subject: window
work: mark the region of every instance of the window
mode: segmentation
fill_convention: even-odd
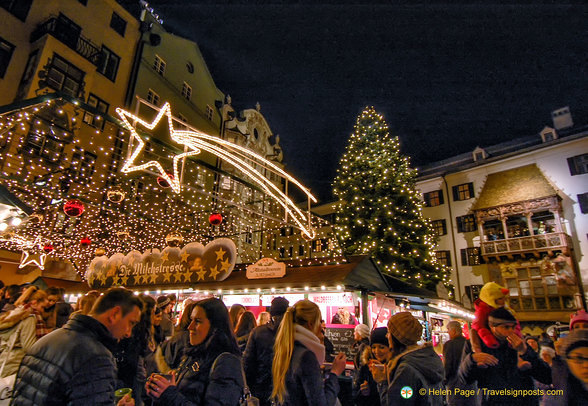
[[[178,113],[178,117],[179,121],[183,123],[187,123],[187,118],[183,115],[180,113]],[[177,123],[179,124],[176,124],[178,130],[187,130],[187,126],[183,124]]]
[[[75,151],[72,158],[71,164],[69,169],[71,178],[75,180],[77,183],[88,184],[95,170],[95,164],[97,157],[96,155],[87,151],[83,151],[79,148],[76,147]]]
[[[192,89],[185,81],[183,84],[181,95],[188,100],[191,100]]]
[[[447,233],[446,222],[445,218],[440,220],[435,220],[431,222],[433,232],[438,236],[446,235]]]
[[[453,186],[453,189],[452,187],[454,201],[459,201],[466,200],[470,199],[474,197],[474,194],[473,183],[466,183],[461,185]]]
[[[575,156],[567,159],[571,175],[573,176],[576,175],[584,174],[588,173],[588,154],[583,154],[581,155]]]
[[[103,115],[107,114],[109,104],[102,100],[93,94],[91,92],[88,97],[87,104],[95,108],[102,115],[96,115],[90,112],[84,112],[83,120],[86,124],[102,129],[104,126],[105,121]]]
[[[48,68],[46,81],[48,86],[56,90],[61,91],[74,97],[77,97],[81,89],[85,73],[66,60],[54,53],[51,64]]]
[[[163,76],[165,72],[166,64],[166,63],[162,58],[157,55],[155,55],[155,59],[153,65],[153,69],[158,73]]]
[[[158,94],[156,93],[151,89],[149,89],[148,92],[147,97],[147,101],[153,104],[154,105],[159,106],[160,100],[160,98]]]
[[[300,256],[304,256],[305,254],[305,246],[302,244],[300,244],[298,248],[298,255]]]
[[[117,73],[120,61],[120,57],[115,54],[110,50],[104,46],[102,46],[102,51],[100,63],[97,69],[97,71],[105,76],[114,82],[116,78]]]
[[[0,78],[4,78],[6,71],[11,59],[15,46],[0,37]]]
[[[509,290],[509,305],[516,311],[524,310],[525,311],[534,310],[538,311],[547,310],[566,310],[575,308],[574,298],[567,289],[562,289],[553,270],[548,270],[534,264],[527,265],[523,264],[515,268],[516,272],[504,280],[504,284]]]
[[[246,231],[244,241],[245,239],[245,243],[250,244],[252,244],[253,236],[253,234],[251,230],[247,230],[249,231]]]
[[[437,260],[439,264],[449,267],[451,266],[451,260],[450,251],[435,251],[435,255]]]
[[[328,249],[328,241],[325,237],[325,239],[318,239],[313,242],[313,251],[316,252],[320,252],[324,251]]]
[[[87,0],[78,0],[79,2],[80,3],[85,6],[87,6]]]
[[[457,222],[458,233],[459,232],[469,232],[476,231],[476,220],[474,215],[470,213],[470,215],[461,216],[456,218]]]
[[[208,120],[212,121],[214,117],[214,111],[212,107],[208,105],[206,107],[206,115],[208,119]]]
[[[288,249],[288,257],[292,257],[293,255],[293,246],[289,246]]]
[[[284,258],[285,256],[285,249],[284,247],[280,247],[278,251],[279,253],[279,258]]]
[[[423,198],[425,206],[426,207],[433,207],[438,206],[444,203],[442,190],[438,190],[429,192],[423,194]]]
[[[123,37],[124,37],[126,29],[127,22],[115,12],[113,12],[110,23],[110,27],[119,34]]]
[[[222,176],[221,181],[221,188],[225,190],[232,190],[233,188],[233,182],[231,178],[227,176]]]
[[[0,6],[12,14],[19,19],[24,22],[26,19],[29,11],[32,4],[33,0],[0,0]]]
[[[23,149],[23,152],[30,155],[42,157],[47,161],[51,163],[57,163],[61,160],[64,148],[64,143],[55,136],[55,133],[52,129],[49,134],[40,133],[36,131],[28,133]]]
[[[471,248],[461,249],[461,259],[462,265],[467,266],[472,266],[479,265],[483,262],[480,253],[480,247],[469,247]]]
[[[588,193],[585,193],[577,195],[578,199],[578,204],[579,202],[581,212],[585,214],[588,214]]]

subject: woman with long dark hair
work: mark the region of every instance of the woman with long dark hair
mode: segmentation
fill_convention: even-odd
[[[242,313],[239,319],[235,329],[235,333],[239,347],[242,352],[244,351],[249,337],[251,332],[257,325],[256,319],[254,314],[250,311],[245,311],[247,312]]]
[[[169,378],[156,374],[151,376],[145,387],[149,396],[153,398],[156,404],[173,405],[237,405],[243,391],[243,383],[240,352],[231,325],[228,312],[223,302],[215,298],[207,298],[196,303],[192,312],[191,322],[188,328],[190,344],[178,368],[172,372]]]

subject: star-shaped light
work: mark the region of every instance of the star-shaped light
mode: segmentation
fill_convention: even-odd
[[[129,144],[132,145],[132,140],[137,140],[137,145],[129,157],[124,163],[121,169],[122,173],[126,173],[143,170],[149,168],[153,168],[157,170],[162,178],[166,180],[174,192],[179,193],[181,192],[180,176],[178,166],[179,161],[186,157],[199,154],[201,150],[191,146],[191,150],[174,156],[173,161],[173,177],[166,172],[158,161],[149,161],[143,164],[138,165],[134,164],[136,160],[145,147],[145,143],[136,130],[136,125],[140,124],[148,130],[152,130],[160,121],[165,114],[167,116],[171,140],[177,141],[175,135],[175,131],[173,127],[173,121],[170,104],[166,102],[152,122],[148,123],[125,110],[118,108],[116,110],[124,123],[126,128],[131,132],[131,139]],[[136,124],[134,126],[129,122],[129,118]]]
[[[47,254],[43,253],[38,253],[32,254],[27,250],[23,250],[20,263],[19,268],[23,268],[28,265],[33,264],[40,268],[43,271]]]
[[[22,252],[21,261],[19,265],[19,269],[31,264],[34,264],[42,270],[44,270],[45,261],[47,256],[47,254],[43,252],[39,252],[41,241],[40,236],[37,236],[33,242],[28,241],[26,245],[26,250],[23,246]],[[31,253],[34,250],[38,252]]]

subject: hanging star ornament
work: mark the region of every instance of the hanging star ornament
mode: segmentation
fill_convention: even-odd
[[[47,254],[43,252],[39,252],[41,242],[39,237],[37,237],[32,244],[27,244],[29,245],[26,249],[23,247],[21,258],[21,261],[19,265],[19,269],[21,269],[28,265],[35,265],[44,271],[45,260],[46,261]],[[30,253],[34,250],[38,252]]]
[[[122,173],[128,173],[153,168],[157,170],[162,178],[166,180],[176,194],[181,192],[181,186],[178,165],[181,160],[186,157],[199,154],[201,150],[190,145],[190,150],[174,156],[173,161],[173,176],[170,176],[159,162],[154,160],[138,165],[134,163],[144,149],[145,143],[136,130],[136,126],[139,124],[148,130],[151,130],[157,126],[165,114],[167,118],[171,140],[178,141],[174,130],[170,104],[166,102],[150,124],[127,111],[120,108],[116,109],[125,126],[131,133],[131,138],[129,144],[132,148],[133,141],[138,141],[129,158],[125,161],[121,169]],[[130,123],[129,118],[133,121],[134,125]]]

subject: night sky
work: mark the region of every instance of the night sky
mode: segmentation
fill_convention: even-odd
[[[366,105],[372,105],[385,116],[392,134],[400,137],[402,151],[411,157],[411,162],[417,166],[514,138],[538,133],[545,125],[551,125],[550,111],[569,105],[576,125],[588,124],[587,58],[588,42],[587,5],[487,5],[483,2],[465,5],[363,4],[328,4],[319,2],[272,4],[246,2],[154,0],[149,3],[163,18],[167,29],[197,42],[219,89],[231,95],[235,109],[254,108],[257,101],[273,132],[280,135],[287,170],[297,177],[325,202],[331,199],[331,183],[357,116]]]

